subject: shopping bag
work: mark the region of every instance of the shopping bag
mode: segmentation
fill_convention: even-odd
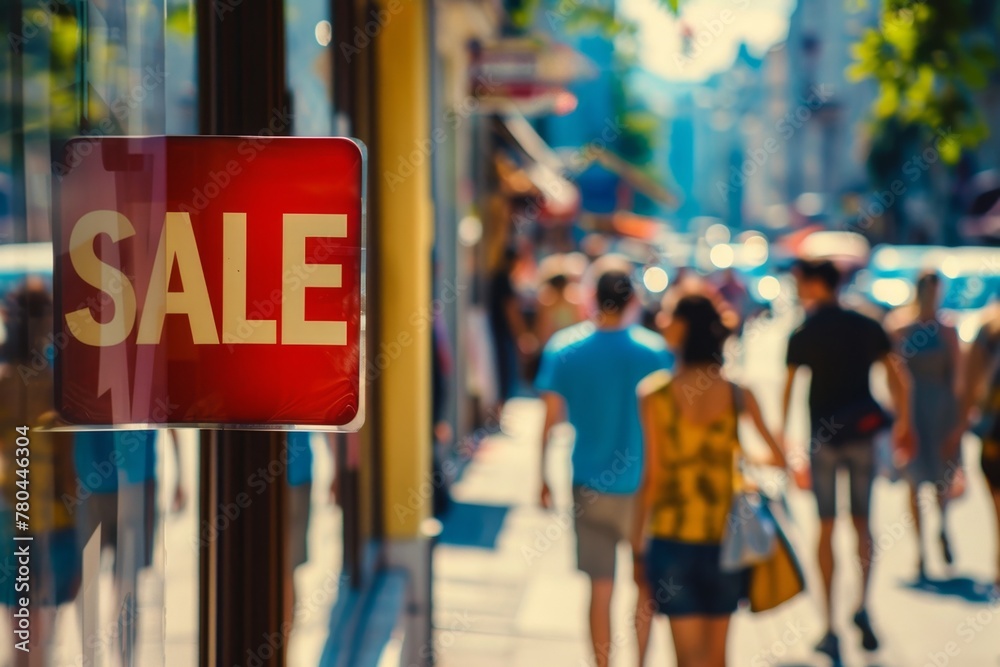
[[[881,432],[875,438],[876,466],[877,474],[885,478],[894,483],[902,479],[902,473],[895,460],[895,448],[890,432]]]
[[[737,572],[767,560],[772,555],[775,543],[776,531],[775,521],[766,498],[757,492],[741,492],[734,495],[721,545],[720,566],[724,572]]]
[[[789,538],[788,529],[791,519],[784,501],[765,498],[763,499],[769,510],[775,531],[775,536],[771,553],[767,559],[750,567],[748,571],[746,597],[749,602],[750,610],[755,613],[773,609],[794,597],[805,589],[805,581],[803,571]]]

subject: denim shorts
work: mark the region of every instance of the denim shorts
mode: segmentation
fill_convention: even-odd
[[[719,568],[721,545],[690,543],[652,538],[646,547],[645,568],[651,594],[656,602],[658,612],[671,617],[692,616],[729,616],[736,611],[740,600],[746,596],[748,578],[747,571],[725,572]]]
[[[868,519],[870,512],[870,506],[875,470],[875,447],[872,439],[862,439],[835,445],[831,444],[823,444],[811,454],[811,470],[813,491],[816,498],[820,519],[835,519],[837,507],[837,470],[844,469],[848,477],[851,516]]]

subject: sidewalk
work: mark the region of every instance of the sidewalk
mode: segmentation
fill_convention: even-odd
[[[457,503],[435,555],[435,650],[442,667],[493,667],[508,666],[581,667],[590,664],[586,616],[588,598],[587,579],[574,570],[574,535],[569,517],[568,438],[560,437],[552,444],[548,466],[560,511],[551,513],[538,508],[540,402],[529,400],[512,401],[504,417],[506,435],[489,438],[452,492]],[[908,520],[907,488],[879,479],[875,491],[872,530],[880,546],[873,578],[871,613],[882,640],[882,650],[870,655],[860,651],[858,634],[850,625],[860,580],[849,519],[841,519],[834,538],[838,564],[834,624],[841,637],[844,664],[887,667],[960,666],[987,667],[1000,664],[1000,604],[970,601],[984,594],[975,584],[991,578],[995,536],[982,475],[973,469],[969,492],[951,508],[951,534],[958,561],[949,581],[919,591],[913,584],[916,544]],[[813,551],[818,527],[810,494],[793,491],[789,499],[796,522],[796,543],[810,584],[807,592],[773,612],[756,616],[742,610],[734,617],[729,646],[730,665],[751,667],[827,665],[831,662],[811,651],[823,631]],[[620,547],[613,630],[616,646],[612,666],[636,665],[634,639],[629,623],[635,596],[627,547]],[[666,619],[656,619],[648,666],[674,665]],[[936,579],[946,578],[935,539],[931,544],[929,574]],[[976,461],[975,442],[966,442],[967,460]],[[762,401],[773,389],[757,389]],[[932,524],[927,535],[937,535],[938,527]]]

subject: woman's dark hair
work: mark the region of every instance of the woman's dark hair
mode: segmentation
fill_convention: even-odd
[[[724,324],[720,313],[715,304],[706,296],[696,294],[683,296],[675,305],[672,316],[684,321],[687,326],[686,338],[681,353],[682,361],[687,364],[706,363],[721,363],[723,358],[723,345],[732,332]]]
[[[556,274],[547,279],[547,284],[554,289],[560,292],[567,287],[569,281],[566,275],[562,274]]]

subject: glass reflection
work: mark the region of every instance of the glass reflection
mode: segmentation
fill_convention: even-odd
[[[0,665],[164,665],[164,560],[162,511],[172,490],[157,482],[166,473],[176,482],[179,458],[164,457],[158,432],[87,433],[53,432],[43,428],[62,424],[54,408],[55,383],[53,361],[62,341],[55,333],[52,284],[53,188],[71,166],[64,161],[66,143],[74,137],[164,133],[168,73],[164,58],[164,0],[77,0],[19,4],[0,18],[10,46],[0,57],[7,82],[0,90],[0,276],[3,316],[0,337],[0,596],[3,613]],[[6,547],[22,532],[32,554],[22,582],[17,553]],[[30,653],[15,646],[20,608],[30,615]],[[17,527],[19,510],[29,509],[26,530]],[[193,664],[193,650],[171,664]],[[192,74],[176,81],[193,81],[193,48],[188,48]],[[28,426],[28,447],[17,430]],[[196,595],[197,579],[192,577],[190,593]]]

